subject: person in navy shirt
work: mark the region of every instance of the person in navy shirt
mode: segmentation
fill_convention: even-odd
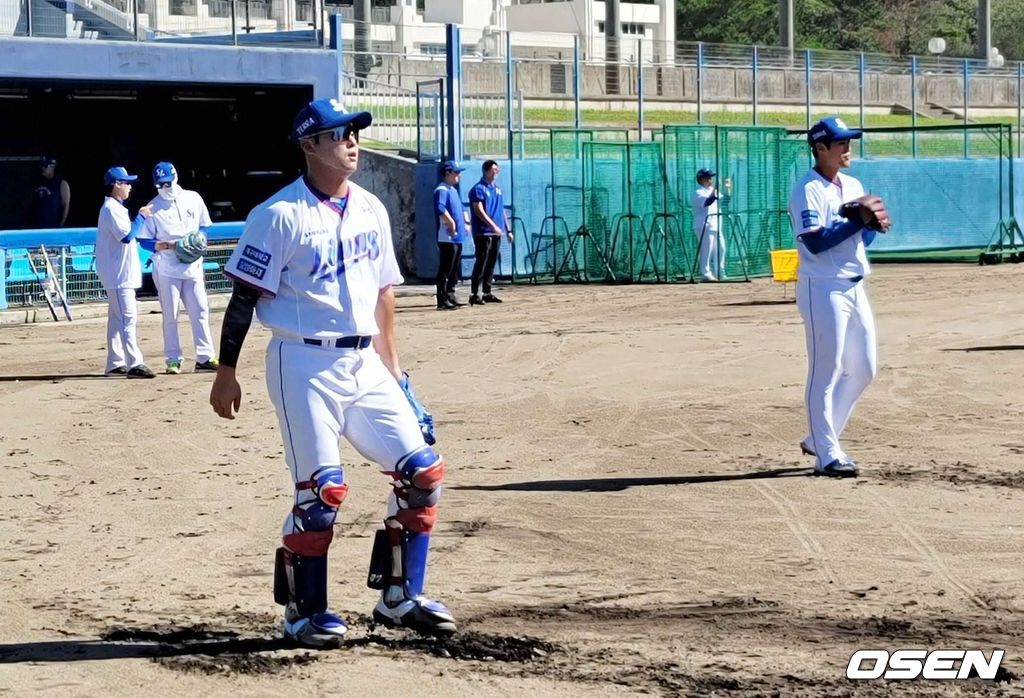
[[[501,299],[493,294],[491,284],[500,246],[501,236],[507,234],[511,243],[513,239],[512,231],[507,230],[502,191],[496,182],[500,169],[495,160],[486,160],[482,167],[482,177],[470,192],[471,226],[475,249],[475,261],[471,281],[470,305],[481,305],[485,303],[502,303]],[[478,293],[482,286],[483,296]]]
[[[436,280],[437,310],[452,310],[464,305],[457,300],[455,293],[455,287],[459,280],[462,248],[466,237],[466,217],[462,203],[459,188],[460,177],[465,168],[461,167],[457,161],[449,160],[442,165],[441,171],[442,181],[434,191],[435,212],[438,220],[437,233],[439,252],[439,264]]]

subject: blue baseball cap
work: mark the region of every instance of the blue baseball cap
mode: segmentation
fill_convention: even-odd
[[[139,178],[135,175],[130,175],[124,166],[116,166],[108,169],[104,176],[104,184],[109,186],[119,182],[134,182]]]
[[[53,165],[57,165],[58,163],[57,159],[50,155],[46,155],[41,158],[40,162],[40,166],[44,168]]]
[[[295,141],[315,134],[351,124],[356,130],[362,130],[370,126],[372,122],[372,115],[367,111],[355,112],[347,112],[340,101],[334,98],[311,101],[298,112],[293,123],[291,138]]]
[[[716,172],[709,168],[703,167],[697,171],[696,175],[696,179],[701,179],[707,177],[712,177],[716,176]]]
[[[156,164],[153,171],[153,179],[154,183],[159,184],[173,181],[177,175],[176,170],[172,163],[163,161]]]
[[[449,173],[462,173],[466,168],[461,166],[456,160],[447,160],[442,164],[441,169],[442,176]]]
[[[840,117],[830,116],[822,119],[812,126],[808,133],[808,140],[811,145],[818,143],[830,143],[837,140],[858,139],[862,137],[863,131],[855,129],[850,129]]]

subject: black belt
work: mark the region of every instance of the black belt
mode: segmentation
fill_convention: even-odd
[[[368,347],[372,341],[372,337],[368,336],[348,336],[344,337],[323,339],[303,338],[305,344],[328,348],[349,349],[362,349]]]

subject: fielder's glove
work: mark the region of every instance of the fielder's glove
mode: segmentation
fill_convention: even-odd
[[[432,416],[416,398],[413,394],[408,374],[407,372],[403,372],[403,376],[399,383],[417,418],[424,440],[429,445],[435,444],[436,440],[434,430],[434,421]]]
[[[186,235],[175,242],[175,251],[176,255],[181,262],[187,264],[191,264],[205,255],[207,250],[207,237],[201,232],[194,232]]]
[[[860,220],[866,228],[885,233],[892,224],[882,199],[874,195],[866,195],[845,204],[840,209],[840,215],[851,220]]]

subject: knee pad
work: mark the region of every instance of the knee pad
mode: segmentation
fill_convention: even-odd
[[[441,484],[444,478],[445,466],[443,459],[428,446],[424,446],[408,455],[401,460],[392,474],[399,511],[395,517],[402,528],[417,532],[427,533],[433,528],[437,517],[437,506],[442,490]]]
[[[296,483],[295,488],[298,493],[309,489],[316,498],[309,502],[295,505],[291,513],[293,533],[284,533],[283,539],[284,545],[288,550],[303,556],[318,556],[325,555],[333,538],[333,525],[336,518],[337,510],[347,495],[348,486],[344,484],[342,468],[335,466],[328,466],[316,470],[310,480]]]

